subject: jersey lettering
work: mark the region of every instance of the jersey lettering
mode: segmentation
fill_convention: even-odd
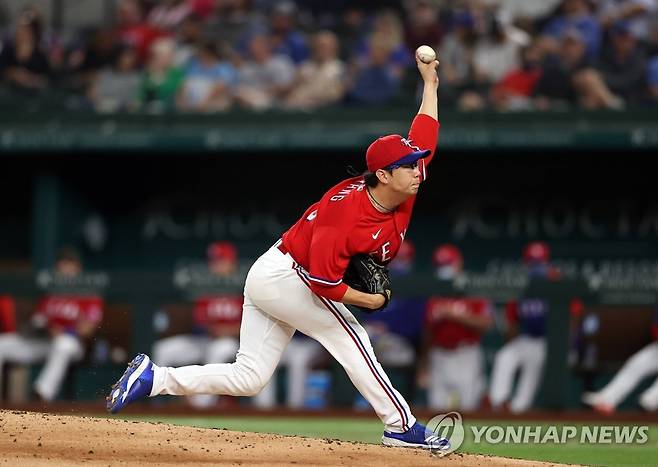
[[[317,216],[317,209],[316,209],[309,214],[306,219],[308,221],[313,221]]]
[[[338,201],[342,200],[354,190],[362,191],[364,187],[364,182],[359,183],[352,183],[346,186],[342,189],[335,195],[330,198],[330,201]]]
[[[387,242],[382,245],[382,260],[380,261],[385,262],[387,261],[391,258],[387,256],[390,252],[391,251],[387,248],[390,247],[390,242]]]

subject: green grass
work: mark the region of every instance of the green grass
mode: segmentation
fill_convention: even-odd
[[[581,444],[577,442],[542,444],[500,444],[475,443],[472,427],[518,425],[547,427],[548,423],[540,421],[534,422],[527,421],[519,422],[471,420],[465,420],[465,440],[459,451],[464,452],[561,463],[606,466],[658,466],[658,425],[650,426],[647,442],[643,445],[631,444]],[[379,443],[382,431],[382,425],[377,419],[337,418],[303,418],[281,417],[262,418],[250,417],[239,418],[225,417],[184,417],[165,416],[161,417],[126,417],[126,419],[170,423],[180,425],[214,428],[226,428],[232,430],[273,433],[321,438],[332,438],[370,443]],[[589,427],[603,424],[588,423]],[[564,425],[583,425],[569,422]]]

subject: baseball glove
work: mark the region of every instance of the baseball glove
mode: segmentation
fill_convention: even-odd
[[[352,257],[344,274],[343,282],[349,286],[361,292],[373,294],[380,294],[384,296],[385,300],[384,304],[379,309],[370,309],[362,307],[357,307],[363,311],[369,313],[383,309],[388,305],[392,295],[391,284],[387,268],[375,262],[373,258],[364,254],[360,254]]]

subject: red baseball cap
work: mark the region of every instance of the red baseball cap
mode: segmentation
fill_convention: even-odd
[[[437,247],[434,252],[433,257],[433,262],[438,266],[451,265],[462,261],[462,256],[460,250],[455,246],[451,244],[444,244]]]
[[[237,249],[233,243],[226,241],[218,241],[213,243],[208,247],[207,251],[208,259],[211,261],[225,260],[234,262],[237,261]]]
[[[389,166],[393,164],[410,164],[430,154],[431,150],[422,150],[410,140],[398,135],[394,134],[381,137],[374,141],[368,148],[366,154],[366,160],[368,171],[372,172]]]
[[[528,244],[524,250],[523,257],[526,262],[548,262],[550,255],[550,250],[547,244],[543,242],[536,241]]]

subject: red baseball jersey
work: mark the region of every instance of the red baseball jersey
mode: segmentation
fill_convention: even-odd
[[[243,296],[235,295],[228,295],[226,296],[209,296],[199,297],[196,301],[194,307],[194,322],[196,326],[204,327],[225,324],[223,325],[238,324],[241,322],[243,301]]]
[[[475,329],[460,322],[444,317],[442,313],[442,308],[446,307],[450,307],[462,314],[474,316],[483,316],[492,314],[491,303],[488,299],[480,298],[446,298],[437,297],[429,299],[426,311],[425,319],[425,323],[432,335],[432,345],[448,349],[453,349],[462,344],[475,344],[480,342],[481,338],[481,333]]]
[[[382,213],[373,206],[368,198],[363,176],[343,180],[324,194],[320,201],[310,206],[299,220],[282,236],[283,244],[295,261],[303,268],[302,272],[310,282],[313,292],[335,301],[341,301],[348,286],[341,281],[351,257],[360,253],[370,254],[381,264],[386,264],[395,257],[406,234],[416,197],[412,196],[391,213]],[[406,144],[410,144],[410,150],[430,150],[429,155],[419,161],[422,182],[427,178],[427,166],[433,157],[438,137],[439,122],[424,113],[414,117]]]
[[[36,314],[45,318],[48,328],[61,327],[70,332],[75,332],[77,323],[81,320],[85,320],[97,324],[101,322],[103,314],[103,302],[101,298],[96,296],[79,296],[51,295],[43,298],[38,304]]]
[[[11,296],[0,296],[0,333],[12,332],[16,332],[15,304]]]

